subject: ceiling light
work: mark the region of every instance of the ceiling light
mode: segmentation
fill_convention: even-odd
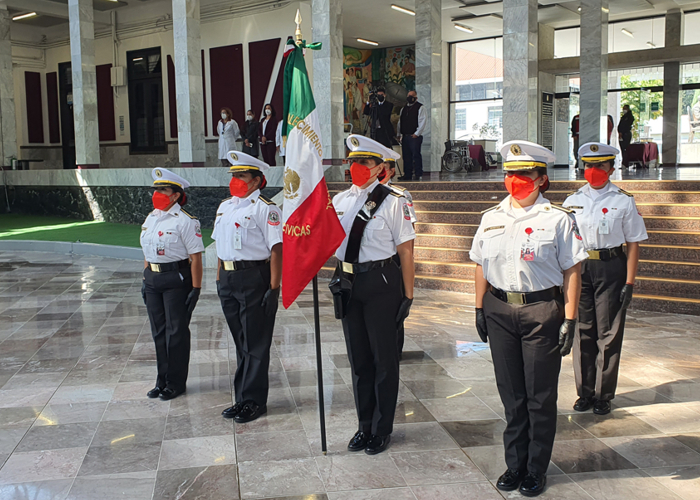
[[[621,32],[626,35],[632,38],[634,38],[634,34],[630,31],[624,28],[620,30],[622,31]]]
[[[601,9],[604,13],[608,13],[610,12],[609,8],[605,7],[601,7]]]
[[[143,60],[143,57],[140,57],[132,59],[133,62],[135,62]]]
[[[656,48],[656,46],[653,42],[649,41],[645,44],[651,48]]]
[[[455,23],[454,22],[454,27],[459,30],[468,33],[472,33],[474,32],[472,28],[461,24]]]
[[[357,38],[357,41],[363,43],[375,46],[377,46],[380,44],[377,42],[361,38]]]
[[[409,9],[402,7],[398,5],[393,4],[392,3],[391,8],[395,10],[412,16],[415,16],[415,12]]]
[[[20,20],[37,16],[37,13],[35,12],[30,12],[32,13],[23,14],[12,18],[13,21],[17,21]]]
[[[578,12],[581,12],[582,10],[581,6],[580,8],[579,6],[577,9]]]

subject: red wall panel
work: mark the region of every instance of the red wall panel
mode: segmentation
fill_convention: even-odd
[[[41,73],[25,71],[25,86],[28,139],[28,143],[44,143],[42,103],[41,82]]]
[[[251,106],[257,117],[261,117],[265,100],[271,79],[275,74],[274,69],[281,38],[252,42],[248,44],[249,58],[249,78],[250,86]],[[278,119],[282,110],[273,103]]]
[[[49,143],[53,144],[60,143],[60,126],[58,92],[58,83],[57,72],[46,73],[47,99],[48,115],[49,137]]]
[[[99,141],[112,141],[116,140],[115,114],[113,90],[111,84],[111,64],[96,65],[96,81],[97,95],[98,119]]]
[[[212,113],[213,134],[217,136],[216,127],[220,118],[220,108],[227,107],[232,110],[234,118],[240,127],[245,121],[244,80],[242,44],[210,48],[211,107]]]

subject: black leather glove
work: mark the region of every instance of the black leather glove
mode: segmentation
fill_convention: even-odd
[[[145,280],[142,280],[142,282],[141,293],[144,304],[144,305],[148,305],[146,303],[146,289]]]
[[[483,308],[476,308],[476,324],[477,332],[482,342],[486,343],[488,341],[487,332],[487,328],[486,317]]]
[[[564,323],[561,326],[559,332],[559,340],[560,352],[562,356],[567,356],[571,351],[573,343],[576,324],[576,319],[565,319]]]
[[[273,289],[269,288],[264,295],[262,300],[261,305],[264,309],[264,314],[269,317],[274,316],[277,310],[278,306],[278,301],[281,287],[277,287],[279,288]]]
[[[397,325],[401,325],[401,324],[409,315],[410,310],[413,300],[406,297],[404,297],[401,302],[396,318]]]
[[[185,304],[187,307],[187,312],[191,315],[198,301],[201,292],[201,288],[193,288],[187,297]]]
[[[217,295],[220,296],[220,280],[216,280],[216,285]]]
[[[622,303],[621,310],[626,310],[629,306],[631,302],[633,294],[633,284],[625,284],[622,289],[620,296],[620,302]]]

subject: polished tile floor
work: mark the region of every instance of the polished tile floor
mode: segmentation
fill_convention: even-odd
[[[321,321],[329,452],[325,457],[320,450],[311,293],[307,291],[289,310],[279,310],[274,340],[268,415],[252,423],[237,426],[219,416],[222,409],[230,405],[233,346],[215,295],[213,274],[206,272],[205,289],[192,322],[192,353],[187,395],[166,403],[144,397],[155,381],[154,352],[140,293],[140,263],[98,258],[0,252],[0,499],[5,500],[219,499],[356,500],[502,499],[492,484],[504,468],[502,447],[503,411],[495,387],[488,346],[477,342],[471,296],[445,292],[419,291],[407,327],[407,341],[393,443],[388,452],[373,457],[344,451],[356,427],[347,357],[339,323],[333,318],[329,295],[323,282]],[[699,499],[700,487],[700,318],[633,311],[628,320],[619,392],[613,413],[606,417],[575,413],[570,409],[575,398],[571,357],[566,357],[561,375],[558,432],[545,499]]]

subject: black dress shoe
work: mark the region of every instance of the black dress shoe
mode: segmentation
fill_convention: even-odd
[[[390,443],[391,439],[391,435],[384,436],[372,435],[365,449],[365,453],[369,455],[374,455],[382,452],[386,450]]]
[[[362,431],[357,431],[353,437],[350,441],[348,445],[348,450],[352,452],[363,451],[366,447],[371,438],[369,434]]]
[[[258,418],[267,412],[266,405],[261,406],[251,401],[244,404],[243,408],[234,418],[235,423],[246,423],[254,420]]]
[[[573,407],[575,411],[583,412],[588,410],[595,404],[595,399],[591,397],[582,397],[578,398]]]
[[[526,475],[526,473],[517,469],[511,469],[509,468],[500,476],[496,484],[497,488],[503,491],[512,491],[517,489],[523,479]]]
[[[177,397],[185,392],[185,390],[175,390],[167,387],[161,391],[160,396],[159,396],[161,400],[166,401],[171,400]]]
[[[233,418],[241,412],[244,406],[243,403],[236,403],[231,407],[229,407],[222,411],[222,416],[225,418]]]
[[[147,396],[148,398],[153,399],[158,398],[161,393],[162,389],[156,387],[147,392]]]
[[[546,483],[546,474],[529,473],[523,480],[520,486],[519,491],[522,495],[529,497],[537,496],[542,493],[545,487]]]
[[[605,415],[611,413],[611,405],[610,401],[603,400],[599,400],[595,402],[593,408],[593,412],[598,415]]]
[[[410,177],[405,176],[401,176],[397,179],[400,181],[410,181],[413,179]]]

